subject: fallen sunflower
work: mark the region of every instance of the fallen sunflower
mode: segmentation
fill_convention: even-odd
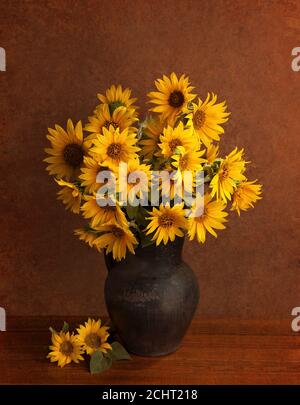
[[[83,355],[83,350],[78,342],[76,337],[68,332],[60,332],[58,333],[54,331],[52,333],[52,344],[53,345],[49,346],[50,352],[47,357],[52,362],[58,362],[58,366],[63,367],[68,364],[72,362],[78,363],[81,360],[83,360],[82,353]]]
[[[106,326],[101,326],[101,322],[100,319],[96,321],[89,318],[87,322],[86,321],[84,325],[80,325],[77,331],[78,333],[76,337],[77,344],[79,344],[86,353],[90,355],[97,351],[104,353],[112,349],[111,345],[107,341],[108,336],[109,338],[108,327]]]

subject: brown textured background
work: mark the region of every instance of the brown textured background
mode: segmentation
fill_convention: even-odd
[[[227,152],[237,145],[246,149],[248,159],[252,160],[251,176],[260,179],[264,186],[264,198],[255,209],[240,218],[232,214],[227,228],[216,240],[210,236],[204,247],[193,243],[186,244],[184,257],[197,274],[203,292],[197,314],[209,318],[287,318],[291,308],[300,304],[299,241],[299,194],[300,74],[291,70],[291,49],[300,45],[300,1],[123,1],[119,0],[91,1],[31,1],[2,1],[0,5],[0,45],[7,51],[7,72],[0,72],[0,139],[1,143],[0,176],[1,197],[0,258],[0,303],[10,315],[69,314],[87,315],[104,312],[103,285],[106,273],[102,258],[73,236],[73,230],[81,221],[78,217],[66,212],[55,196],[56,188],[42,163],[47,127],[59,123],[64,125],[68,117],[85,120],[96,104],[96,94],[116,82],[131,87],[142,107],[154,79],[172,71],[189,74],[200,95],[204,97],[209,90],[227,100],[232,115],[223,138],[223,151]]]

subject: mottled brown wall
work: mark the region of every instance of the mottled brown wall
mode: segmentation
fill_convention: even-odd
[[[85,120],[96,103],[95,94],[115,82],[132,87],[142,106],[155,78],[172,71],[188,73],[202,96],[208,91],[214,91],[227,101],[232,115],[223,138],[223,151],[227,152],[236,145],[245,147],[249,158],[254,162],[251,171],[264,185],[264,200],[252,211],[239,218],[232,214],[228,227],[217,240],[210,238],[205,246],[185,244],[185,257],[197,274],[202,290],[198,314],[204,317],[287,318],[292,307],[300,304],[299,239],[299,198],[300,74],[291,71],[291,49],[300,45],[300,9],[298,1],[144,1],[89,1],[30,1],[2,1],[0,5],[0,45],[7,51],[7,72],[0,72],[0,138],[1,142],[0,177],[1,196],[0,259],[0,304],[12,315],[47,314],[90,314],[104,312],[103,287],[105,272],[102,258],[79,241],[71,233],[81,220],[66,211],[55,198],[56,187],[46,173],[42,161],[47,127],[57,123],[64,124],[68,117]]]

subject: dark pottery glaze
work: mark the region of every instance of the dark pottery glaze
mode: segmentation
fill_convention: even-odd
[[[144,248],[138,247],[135,255],[128,254],[125,259],[119,262],[113,261],[110,255],[105,257],[108,270],[108,275],[105,285],[105,300],[110,317],[119,335],[127,349],[131,352],[139,355],[150,356],[164,355],[176,351],[193,317],[199,298],[199,291],[197,279],[189,266],[182,261],[181,256],[184,238],[177,238],[174,242],[158,246],[152,245]]]

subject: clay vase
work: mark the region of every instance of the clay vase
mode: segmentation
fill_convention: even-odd
[[[181,257],[184,238],[176,238],[174,242],[165,245],[142,247],[137,247],[135,255],[127,254],[126,258],[119,262],[113,260],[111,256],[106,256],[106,263],[108,270],[108,274],[105,285],[105,299],[109,315],[118,334],[127,350],[135,354],[145,356],[159,356],[174,352],[178,347],[191,322],[199,299],[199,291],[197,279],[189,266],[183,262]]]

